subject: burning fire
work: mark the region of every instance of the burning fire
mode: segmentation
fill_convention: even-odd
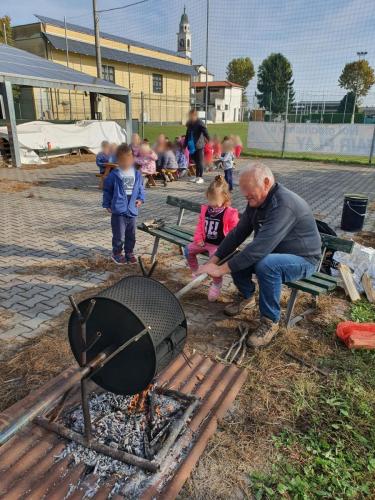
[[[133,413],[144,412],[146,409],[146,403],[148,396],[150,392],[153,388],[153,384],[151,384],[143,391],[133,396],[128,407],[128,411],[129,413]]]

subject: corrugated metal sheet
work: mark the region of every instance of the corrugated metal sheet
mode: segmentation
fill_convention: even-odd
[[[160,471],[150,476],[141,497],[144,500],[155,498],[175,498],[203,452],[210,437],[215,432],[218,420],[222,418],[234,400],[246,378],[247,372],[233,365],[227,366],[196,353],[191,358],[190,367],[181,355],[159,376],[158,383],[186,393],[192,393],[200,396],[202,402],[186,429],[173,446]],[[29,425],[0,448],[0,497],[10,499],[23,498],[40,500],[40,498],[55,499],[67,498],[76,500],[84,498],[85,488],[83,484],[94,483],[96,478],[90,474],[84,477],[84,465],[72,465],[68,459],[56,462],[55,458],[64,445],[65,441],[35,425]],[[108,497],[116,478],[108,480],[96,493],[95,499],[104,499]],[[139,484],[141,471],[129,479],[129,486]],[[179,461],[181,449],[192,444],[193,440],[193,444],[185,457]],[[0,415],[0,419],[7,420],[12,413],[11,407],[4,415]],[[48,387],[52,387],[62,383],[57,377]],[[22,401],[14,405],[17,414],[22,406]],[[38,398],[44,393],[42,388],[38,393]],[[173,471],[166,478],[166,471]],[[27,406],[31,403],[29,396]]]
[[[106,39],[116,41],[122,43],[131,45],[172,55],[182,57],[178,52],[170,50],[149,44],[103,32],[100,32],[100,36]],[[35,17],[43,23],[62,28],[66,28],[64,22],[59,20],[36,14]],[[67,23],[67,29],[94,36],[94,30],[89,28],[74,24],[70,23]]]
[[[196,70],[194,66],[181,64],[168,61],[156,58],[144,56],[130,52],[122,51],[101,46],[101,52],[102,58],[112,61],[117,61],[131,64],[139,66],[149,67],[170,72],[191,75],[196,75]],[[69,38],[68,43],[69,52],[95,57],[95,46],[91,44],[70,39]],[[65,38],[53,35],[42,33],[55,49],[65,51],[66,47]]]
[[[54,81],[62,84],[66,83],[81,86],[97,87],[97,91],[103,93],[114,93],[127,95],[128,91],[124,88],[102,79],[96,78],[81,72],[66,67],[20,49],[3,44],[0,44],[0,75],[27,79],[32,80]]]

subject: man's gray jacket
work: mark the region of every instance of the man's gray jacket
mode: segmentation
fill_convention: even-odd
[[[276,183],[271,189],[262,205],[257,208],[253,208],[248,205],[238,224],[224,239],[215,254],[221,259],[228,255],[239,246],[254,232],[254,239],[243,250],[228,261],[229,268],[233,272],[237,272],[254,265],[270,253],[291,254],[303,257],[313,263],[318,263],[321,253],[321,240],[311,208],[300,196],[284,187],[283,185]]]

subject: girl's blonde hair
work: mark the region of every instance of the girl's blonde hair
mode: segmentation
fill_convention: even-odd
[[[206,192],[206,196],[212,195],[214,196],[219,194],[223,197],[224,201],[224,206],[230,206],[231,201],[231,197],[229,189],[229,186],[225,180],[224,175],[217,175],[213,181],[209,185]]]

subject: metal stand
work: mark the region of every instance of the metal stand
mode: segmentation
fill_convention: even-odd
[[[168,423],[169,434],[161,448],[156,454],[152,460],[146,459],[132,454],[100,443],[93,438],[92,425],[89,406],[89,392],[88,385],[89,379],[95,375],[112,359],[127,347],[140,339],[150,331],[150,327],[146,328],[129,340],[119,346],[105,350],[88,363],[87,360],[87,352],[94,346],[101,336],[101,332],[97,332],[96,337],[88,346],[86,335],[86,325],[93,311],[96,303],[93,299],[84,315],[80,310],[73,297],[68,297],[79,321],[82,346],[80,362],[82,370],[82,377],[80,381],[81,403],[84,420],[84,430],[83,435],[68,428],[64,425],[55,422],[61,413],[71,390],[65,392],[59,402],[49,413],[49,419],[45,416],[37,416],[34,421],[40,426],[69,440],[74,441],[88,448],[117,460],[139,467],[150,472],[156,472],[188,420],[201,400],[192,394],[186,394],[168,389],[158,388],[154,391],[183,401],[187,405],[181,417],[172,424]],[[156,261],[147,273],[141,259],[139,260],[143,274],[150,277],[156,265]]]

